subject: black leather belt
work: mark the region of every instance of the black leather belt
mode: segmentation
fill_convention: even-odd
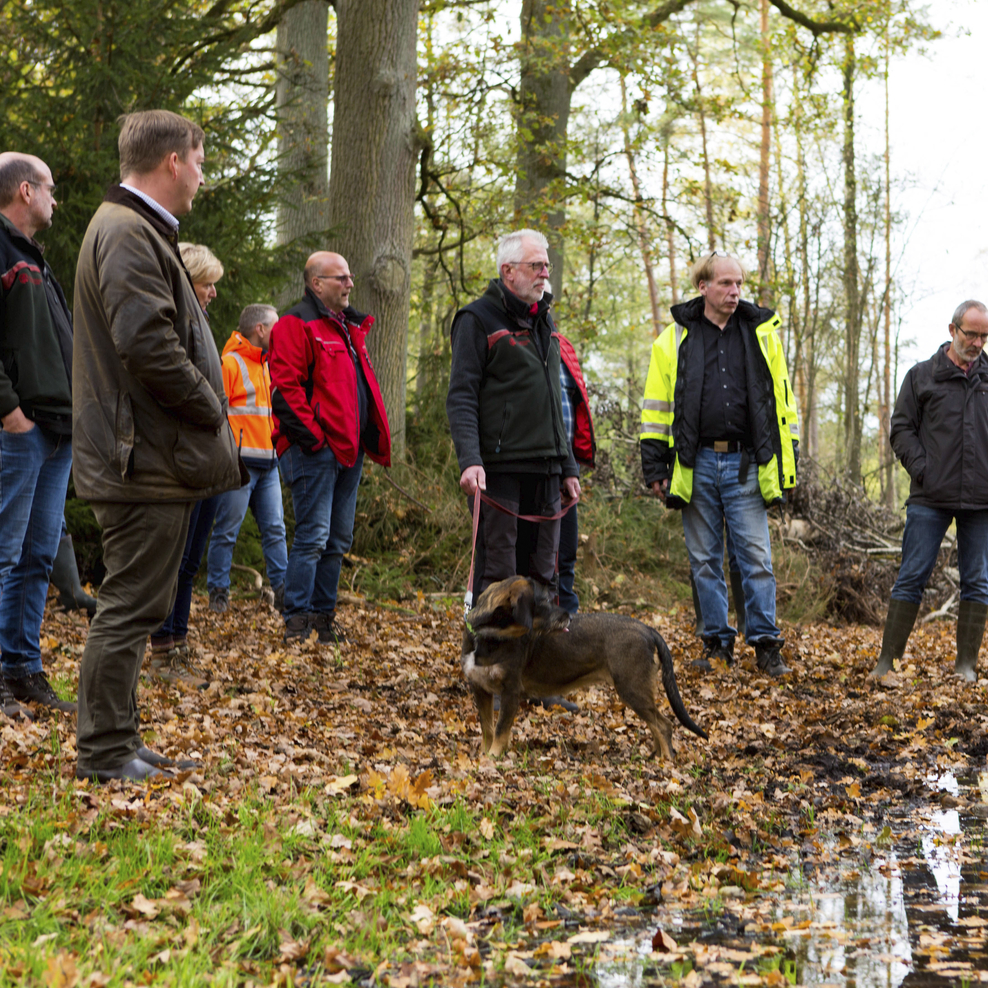
[[[701,440],[699,445],[703,447],[712,448],[715,452],[722,453],[734,453],[741,452],[744,448],[744,442],[733,440]]]

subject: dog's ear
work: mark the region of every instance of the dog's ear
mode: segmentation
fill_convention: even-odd
[[[511,587],[512,615],[516,624],[525,627],[525,633],[532,631],[535,615],[535,592],[532,580],[519,578],[513,582]]]

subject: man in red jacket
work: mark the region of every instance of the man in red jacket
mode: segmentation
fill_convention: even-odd
[[[390,432],[384,405],[365,342],[375,318],[356,311],[348,302],[354,282],[346,260],[339,254],[323,251],[310,255],[304,269],[305,297],[279,319],[272,330],[268,360],[272,385],[272,404],[276,425],[273,437],[283,478],[292,492],[296,526],[285,579],[285,640],[308,637],[314,629],[321,643],[338,644],[347,640],[335,622],[337,592],[342,560],[352,541],[356,501],[364,453],[383,466],[390,466]]]

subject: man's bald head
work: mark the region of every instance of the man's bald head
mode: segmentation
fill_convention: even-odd
[[[341,255],[328,251],[317,251],[310,255],[306,262],[304,270],[304,282],[307,287],[312,287],[312,277],[324,273],[324,269],[333,268],[333,273],[338,273],[334,270],[342,264],[343,270],[348,270],[347,263]]]
[[[19,196],[20,185],[24,182],[42,182],[49,168],[39,157],[25,153],[8,151],[0,153],[0,210],[9,205]]]
[[[307,260],[304,271],[305,285],[330,311],[340,313],[349,305],[349,298],[353,285],[353,280],[347,261],[339,254],[327,251],[320,251],[312,254]]]

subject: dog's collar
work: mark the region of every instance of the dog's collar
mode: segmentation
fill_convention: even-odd
[[[464,619],[465,626],[468,632],[472,635],[476,634],[474,629],[468,620]]]

